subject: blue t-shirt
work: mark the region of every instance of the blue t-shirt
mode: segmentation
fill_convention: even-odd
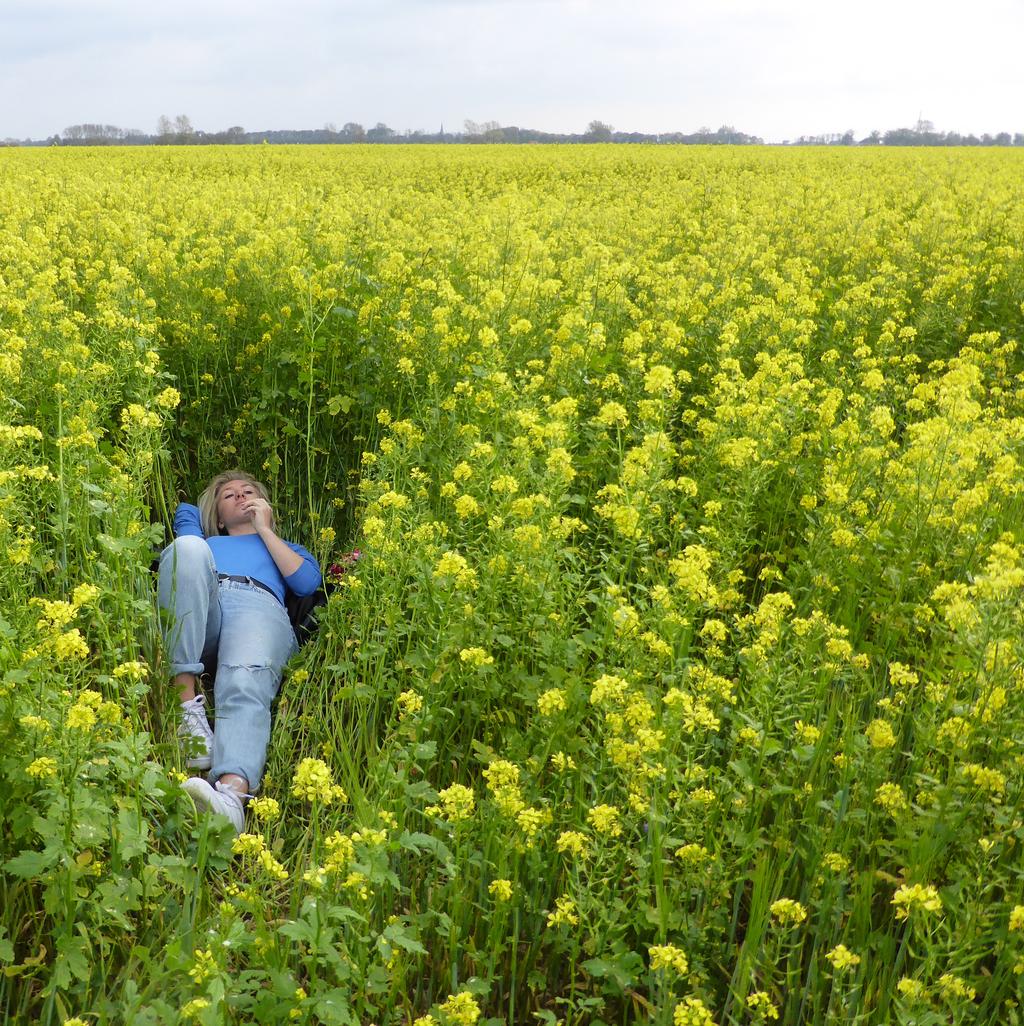
[[[192,504],[181,503],[175,512],[173,526],[175,536],[193,535],[205,538],[212,552],[218,573],[247,576],[268,585],[283,604],[286,588],[299,596],[312,595],[321,584],[321,571],[315,558],[301,545],[285,541],[286,545],[303,558],[303,562],[295,572],[286,577],[281,574],[259,534],[219,535],[206,538],[202,528],[200,510]]]

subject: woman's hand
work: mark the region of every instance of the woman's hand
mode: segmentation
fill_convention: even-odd
[[[266,500],[256,496],[254,496],[242,505],[242,511],[249,515],[252,523],[258,532],[272,529],[272,514],[270,505]]]

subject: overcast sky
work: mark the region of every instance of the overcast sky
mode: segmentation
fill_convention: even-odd
[[[852,129],[858,134],[911,125],[921,116],[945,132],[1024,131],[1023,3],[1019,0],[871,0],[842,4],[821,0],[417,0],[56,0],[0,0],[0,138],[46,138],[75,123],[97,122],[154,132],[159,115],[188,115],[194,127],[212,132],[237,124],[250,131],[383,122],[396,130],[460,131],[465,120],[579,133],[596,117],[619,129],[647,132],[688,131],[727,124],[770,141]]]

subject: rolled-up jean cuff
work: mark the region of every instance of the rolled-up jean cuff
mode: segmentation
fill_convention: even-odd
[[[176,676],[183,673],[188,673],[197,676],[201,675],[204,671],[204,667],[202,663],[172,663],[170,666],[172,676]]]

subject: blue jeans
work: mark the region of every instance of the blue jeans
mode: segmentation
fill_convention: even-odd
[[[250,791],[256,793],[263,772],[271,725],[270,706],[280,686],[283,667],[299,648],[287,612],[275,595],[243,582],[219,581],[213,555],[205,539],[187,535],[176,538],[161,554],[158,582],[158,602],[172,616],[164,637],[172,674],[188,673],[199,674],[216,661],[214,743],[210,781],[215,781],[225,774],[237,774],[247,779]]]

